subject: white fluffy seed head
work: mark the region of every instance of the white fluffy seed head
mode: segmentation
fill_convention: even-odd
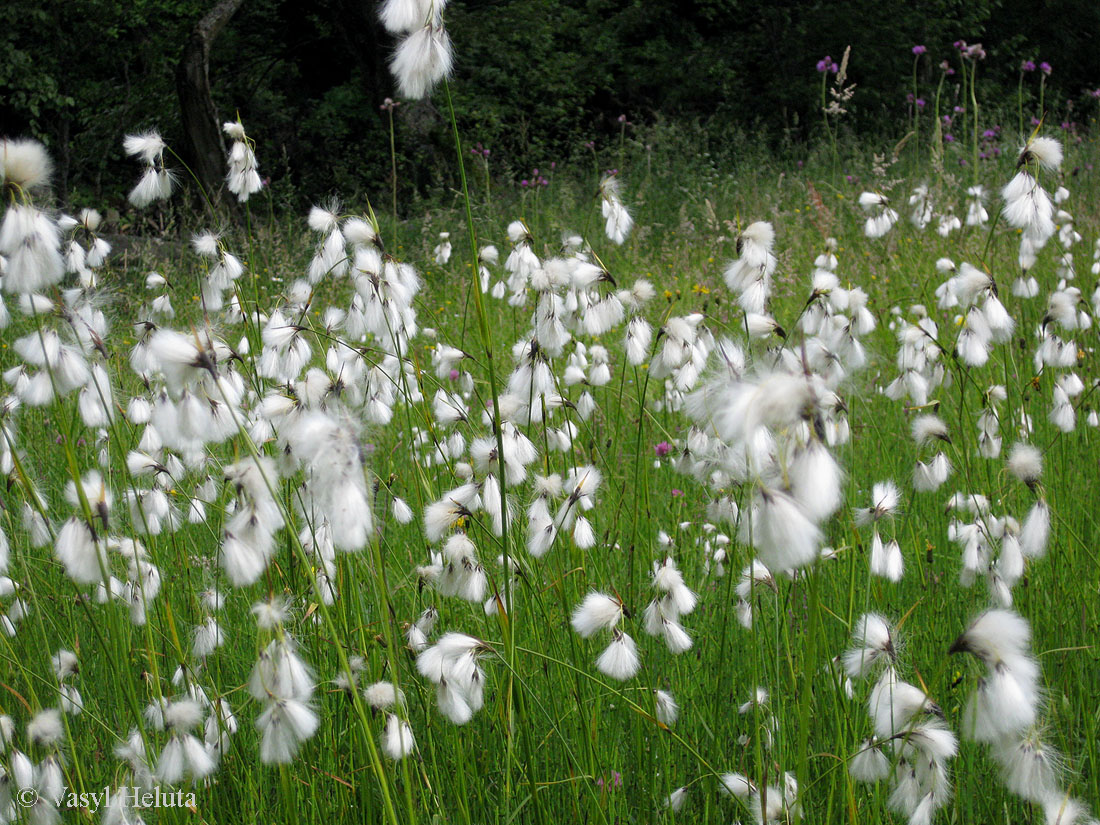
[[[138,158],[151,167],[163,153],[166,147],[166,143],[157,131],[149,131],[125,136],[123,143],[124,151],[130,156]]]
[[[1028,622],[1017,613],[1006,609],[994,609],[983,613],[973,620],[965,632],[958,637],[951,648],[951,652],[970,652],[991,667],[1017,656],[1029,656],[1031,631]]]
[[[51,666],[56,679],[61,682],[71,676],[75,675],[79,670],[77,656],[72,652],[65,649],[61,649],[51,657]]]
[[[909,683],[898,680],[893,669],[888,669],[875,685],[869,698],[868,709],[872,718],[876,735],[882,739],[889,738],[907,729],[921,712],[935,710],[935,706],[923,690]]]
[[[284,625],[289,615],[289,604],[284,598],[275,597],[268,600],[255,602],[251,609],[260,628],[269,630]]]
[[[394,714],[389,714],[383,736],[383,750],[390,759],[399,760],[411,754],[415,749],[415,741],[411,726]]]
[[[911,427],[914,441],[922,445],[935,440],[949,441],[947,425],[936,415],[928,414],[918,416],[913,419]]]
[[[38,746],[48,747],[61,741],[64,736],[64,729],[59,711],[55,709],[50,709],[38,712],[27,725],[27,737]]]
[[[1048,137],[1033,137],[1021,150],[1018,161],[1019,165],[1024,165],[1033,161],[1037,163],[1046,171],[1054,172],[1058,170],[1063,160],[1063,152],[1061,144],[1056,139]]]
[[[659,722],[669,727],[676,722],[679,714],[679,705],[671,694],[662,690],[655,690],[655,712]]]
[[[872,507],[864,509],[855,509],[855,519],[858,524],[864,524],[876,521],[894,514],[899,503],[900,495],[898,487],[892,480],[877,482],[872,487]]]
[[[853,678],[864,678],[875,664],[884,660],[891,660],[897,655],[891,626],[884,617],[876,613],[866,613],[857,620],[852,633],[852,647],[844,654],[843,661],[846,672]]]
[[[1039,449],[1024,442],[1018,442],[1011,448],[1008,458],[1008,469],[1015,477],[1029,486],[1032,486],[1039,481],[1042,471],[1042,455]]]
[[[47,186],[53,168],[52,162],[45,148],[40,142],[30,139],[1,139],[0,144],[0,185],[8,184],[16,186],[24,190],[31,191]]]
[[[751,793],[755,792],[755,787],[751,781],[745,776],[739,773],[729,773],[719,776],[719,791],[727,795],[731,795],[741,799],[747,799]]]
[[[849,772],[856,780],[869,783],[877,782],[887,777],[890,769],[890,760],[877,745],[873,740],[865,740],[861,748],[850,759],[848,765]]]
[[[202,709],[198,702],[188,699],[169,703],[164,711],[164,719],[166,727],[181,731],[186,731],[192,729],[202,721],[203,715]]]
[[[428,25],[415,30],[401,41],[390,62],[390,68],[396,79],[402,96],[414,99],[423,98],[441,80],[450,74],[453,66],[453,51],[449,35],[442,26]]]
[[[578,607],[574,610],[571,621],[573,629],[584,638],[589,638],[601,630],[614,628],[622,617],[623,611],[623,603],[618,599],[605,593],[593,591],[589,593]]]
[[[363,696],[368,705],[376,709],[385,709],[397,704],[405,704],[404,692],[394,686],[392,682],[377,682],[364,689]]]
[[[640,666],[640,661],[634,641],[630,636],[620,631],[614,631],[613,639],[597,660],[595,665],[599,671],[610,678],[620,681],[625,681],[634,677]]]

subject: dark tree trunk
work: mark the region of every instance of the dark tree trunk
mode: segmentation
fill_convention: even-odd
[[[192,30],[176,69],[176,82],[184,134],[184,154],[212,201],[218,198],[225,172],[225,150],[217,114],[212,100],[209,76],[209,58],[211,46],[218,35],[242,4],[244,0],[218,0]]]

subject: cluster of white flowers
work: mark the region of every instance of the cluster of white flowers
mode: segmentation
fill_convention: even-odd
[[[1019,266],[1025,273],[1033,267],[1039,252],[1056,231],[1054,220],[1054,205],[1049,195],[1039,182],[1039,171],[1057,172],[1063,159],[1062,147],[1055,139],[1036,135],[1021,150],[1018,160],[1018,172],[1001,192],[1005,203],[1004,218],[1009,225],[1022,230],[1019,254]]]
[[[274,637],[262,651],[253,668],[248,684],[249,694],[264,707],[255,724],[262,735],[260,752],[261,760],[270,765],[292,762],[302,742],[312,737],[320,723],[311,702],[316,686],[316,680],[311,667],[298,655],[296,643],[284,627],[288,617],[287,604],[278,600],[254,604],[253,611],[262,630],[274,632]]]
[[[400,95],[419,100],[429,93],[436,84],[450,74],[453,66],[453,48],[442,17],[447,0],[385,0],[380,9],[380,17],[387,31],[402,38],[390,62],[390,67],[397,80]]]
[[[263,184],[258,172],[258,165],[252,142],[248,137],[240,120],[225,122],[221,129],[232,141],[228,162],[227,185],[228,190],[237,195],[239,201],[243,203],[262,188]]]
[[[480,657],[487,650],[480,640],[460,633],[452,632],[443,635],[434,646],[425,648],[418,656],[416,662],[417,671],[435,684],[438,708],[449,720],[458,725],[466,724],[484,704],[485,672],[480,665]]]
[[[718,373],[701,389],[688,396],[687,411],[699,424],[688,440],[689,461],[682,466],[701,481],[719,489],[735,484],[751,483],[754,492],[749,508],[739,519],[741,541],[756,548],[759,560],[771,571],[791,571],[811,563],[818,557],[823,535],[820,526],[840,507],[842,471],[828,447],[846,441],[849,433],[843,404],[835,389],[850,370],[858,369],[866,360],[859,338],[876,326],[861,290],[842,288],[834,271],[821,267],[813,274],[814,289],[799,322],[806,337],[800,350],[787,346],[769,352],[763,360],[750,367],[745,351],[735,341],[723,340],[713,347],[719,356]],[[740,294],[747,321],[765,313],[775,261],[771,248],[775,235],[769,224],[751,224],[738,242],[743,256],[726,271],[727,281]],[[729,518],[738,519],[737,509],[730,506]]]
[[[893,481],[874,483],[872,490],[872,505],[868,508],[856,508],[854,517],[857,524],[872,524],[873,528],[870,558],[870,570],[873,575],[882,577],[896,583],[901,580],[904,572],[904,559],[898,542],[895,538],[884,542],[880,534],[880,524],[894,516],[898,508],[900,493]]]
[[[614,174],[603,179],[600,185],[600,191],[602,202],[601,209],[606,222],[605,231],[608,238],[617,245],[621,245],[629,234],[633,226],[633,219],[630,213],[621,200],[619,179]]]
[[[970,739],[987,745],[990,753],[1001,768],[1003,782],[1010,791],[1042,807],[1048,821],[1068,823],[1090,820],[1083,804],[1071,798],[1062,784],[1061,758],[1057,751],[1042,740],[1040,670],[1039,662],[1031,653],[1031,628],[1026,620],[1009,609],[993,609],[978,615],[952,645],[951,653],[972,653],[988,670],[967,702],[964,712],[965,733]]]
[[[859,196],[859,204],[868,214],[864,227],[864,234],[869,238],[880,238],[888,233],[898,220],[899,216],[897,211],[890,206],[889,198],[882,193],[866,191]],[[910,203],[917,207],[918,218],[913,222],[922,228],[926,225],[931,215],[931,205],[927,200],[927,192],[914,194],[915,200],[911,199]],[[928,219],[924,218],[927,213]]]
[[[167,145],[159,133],[152,131],[144,133],[129,135],[124,139],[124,149],[127,154],[142,161],[145,167],[142,176],[129,195],[130,203],[139,208],[144,208],[159,200],[166,200],[171,196],[175,181],[173,174],[164,164],[164,155]]]
[[[849,770],[853,777],[863,782],[876,782],[889,778],[891,787],[888,803],[891,808],[908,818],[910,825],[928,825],[936,812],[950,801],[953,790],[947,763],[957,754],[958,744],[955,735],[942,720],[942,711],[922,689],[901,679],[897,670],[897,642],[891,625],[879,614],[869,613],[860,617],[852,632],[852,646],[841,658],[850,679],[862,680],[880,672],[868,696],[868,709],[874,733],[850,759]]]

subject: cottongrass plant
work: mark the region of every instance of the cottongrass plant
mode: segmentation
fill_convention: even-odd
[[[849,772],[856,780],[873,783],[890,778],[889,808],[908,818],[910,825],[926,825],[951,800],[953,789],[948,764],[957,755],[957,738],[942,720],[943,712],[920,687],[902,680],[898,673],[898,643],[894,629],[880,614],[868,613],[859,618],[852,635],[852,647],[843,654],[844,668],[850,678],[861,680],[879,674],[868,696],[868,711],[872,722],[873,734],[849,760]]]
[[[453,48],[442,17],[447,0],[386,0],[378,10],[382,22],[388,33],[402,37],[391,59],[390,66],[402,95],[414,99],[420,99],[430,92],[437,83],[450,75],[453,64]]]

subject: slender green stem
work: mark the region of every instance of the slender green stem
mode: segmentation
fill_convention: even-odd
[[[510,531],[506,495],[507,479],[502,421],[500,414],[498,383],[491,331],[480,282],[477,234],[472,211],[461,141],[448,80],[444,79],[443,84],[447,108],[450,120],[462,190],[470,246],[471,288],[482,346],[484,350],[492,403],[492,425],[497,447],[498,482],[502,525],[502,550],[506,572],[511,569],[512,559],[509,541]],[[515,683],[510,677],[504,692],[507,753],[505,776],[505,811],[512,808],[515,732]],[[506,641],[507,659],[510,674],[517,670],[515,639],[513,588],[512,575],[504,576],[506,610],[500,612]]]

